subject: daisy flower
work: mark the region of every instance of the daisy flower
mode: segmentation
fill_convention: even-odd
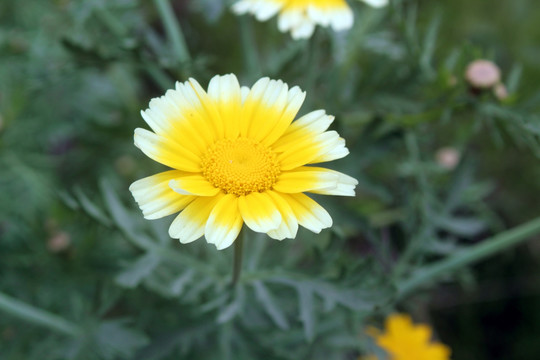
[[[278,27],[281,32],[285,32],[290,31],[293,39],[309,38],[312,34],[316,24],[326,27],[330,26],[336,31],[346,30],[352,27],[353,21],[353,12],[345,0],[240,0],[232,6],[233,11],[238,14],[252,13],[259,21],[265,21],[278,13]],[[381,7],[388,4],[388,0],[362,0],[374,7]]]
[[[212,78],[206,92],[195,79],[181,83],[161,97],[150,100],[149,108],[140,113],[152,131],[140,128],[135,130],[134,142],[148,157],[173,169],[135,181],[129,188],[146,219],[155,219],[180,212],[169,227],[169,235],[183,243],[189,243],[203,236],[219,249],[228,248],[237,237],[244,223],[255,232],[266,233],[273,239],[295,238],[299,224],[316,233],[332,225],[332,219],[326,210],[303,192],[330,195],[354,196],[355,179],[339,172],[309,165],[342,158],[349,153],[344,141],[335,131],[326,131],[335,118],[320,110],[311,112],[293,121],[305,98],[305,93],[297,86],[290,88],[280,80],[260,79],[250,88],[240,86],[235,75],[230,74]]]
[[[387,352],[389,360],[450,360],[450,349],[446,346],[440,343],[431,341],[432,331],[429,326],[422,324],[414,325],[409,315],[401,314],[393,314],[386,319],[385,326],[385,331],[382,333],[376,329],[370,329],[369,332],[374,338],[378,346]],[[375,356],[371,355],[363,359],[368,360],[376,360]]]

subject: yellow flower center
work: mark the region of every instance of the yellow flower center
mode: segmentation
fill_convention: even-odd
[[[248,194],[254,192],[261,192],[271,188],[277,180],[280,170],[276,155],[272,150],[256,141],[243,137],[235,139],[223,139],[218,141],[211,147],[207,151],[202,160],[202,172],[205,178],[214,186],[220,188],[225,192],[239,196]]]

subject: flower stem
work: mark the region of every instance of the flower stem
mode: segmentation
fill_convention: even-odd
[[[398,285],[398,295],[401,299],[420,287],[442,276],[466,266],[477,262],[492,255],[528,240],[533,235],[540,233],[540,217],[526,223],[496,235],[477,244],[455,253],[448,257],[431,265],[426,266]]]
[[[236,286],[240,277],[241,269],[242,271],[243,249],[244,238],[246,235],[246,231],[243,227],[238,237],[234,243],[234,253],[233,274],[231,286],[234,289]]]
[[[47,327],[50,329],[63,333],[70,336],[79,336],[83,331],[75,324],[67,320],[43,310],[34,307],[2,293],[0,293],[0,310],[34,324]]]
[[[254,81],[258,79],[262,74],[259,57],[257,51],[257,45],[254,36],[252,26],[250,19],[246,16],[241,16],[238,18],[240,30],[240,36],[242,45],[242,49],[245,65],[249,79],[249,81]]]
[[[184,36],[179,23],[174,14],[174,12],[168,0],[154,0],[155,5],[164,24],[165,30],[170,41],[174,52],[177,58],[180,63],[185,63],[189,62],[191,58],[188,50]]]

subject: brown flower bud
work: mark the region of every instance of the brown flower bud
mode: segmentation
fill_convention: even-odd
[[[47,247],[49,251],[53,253],[57,253],[61,252],[65,250],[69,247],[71,243],[71,239],[70,235],[66,232],[62,231],[59,231],[52,235],[47,242]]]
[[[500,83],[496,85],[495,84],[494,90],[493,88],[494,93],[498,100],[502,101],[508,98],[509,94],[508,95],[508,91],[504,84]]]
[[[475,88],[482,89],[487,89],[492,87],[499,83],[501,77],[500,70],[496,64],[491,61],[487,60],[476,60],[469,64],[466,70],[465,77],[469,84]]]
[[[455,168],[458,164],[460,160],[460,155],[459,151],[452,147],[443,147],[437,151],[435,156],[438,164],[442,167],[446,169],[451,170]]]

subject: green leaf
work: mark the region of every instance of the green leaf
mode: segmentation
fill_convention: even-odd
[[[239,312],[241,308],[241,305],[238,299],[234,299],[231,303],[226,306],[219,314],[217,318],[217,323],[221,324],[225,323],[233,319]]]
[[[116,194],[116,192],[112,185],[109,181],[105,179],[101,179],[100,183],[100,187],[103,193],[104,199],[109,211],[112,216],[115,223],[125,232],[129,234],[134,234],[134,222],[131,216],[127,212]]]
[[[289,325],[287,320],[285,316],[279,306],[275,301],[272,295],[264,284],[259,281],[257,281],[252,284],[254,285],[256,296],[266,312],[270,317],[274,323],[282,329],[288,329]]]
[[[136,330],[131,329],[126,326],[127,322],[126,320],[113,320],[111,321],[103,322],[98,328],[96,332],[97,344],[99,351],[105,359],[110,359],[125,358],[133,356],[135,351],[148,343],[148,339],[146,335]]]
[[[122,286],[129,288],[134,288],[145,278],[159,265],[161,258],[156,254],[152,253],[148,253],[140,258],[128,268],[120,273],[115,278],[116,283]]]
[[[306,284],[301,284],[297,289],[299,298],[300,318],[302,322],[304,327],[304,331],[306,339],[311,342],[315,336],[315,318],[313,290],[312,287]]]
[[[442,229],[457,235],[469,237],[474,236],[484,231],[487,227],[485,221],[481,219],[473,218],[459,217],[440,217],[436,219],[437,225]]]
[[[108,226],[111,225],[111,221],[98,206],[93,203],[79,187],[76,187],[74,190],[75,195],[79,203],[85,212],[100,223]]]

